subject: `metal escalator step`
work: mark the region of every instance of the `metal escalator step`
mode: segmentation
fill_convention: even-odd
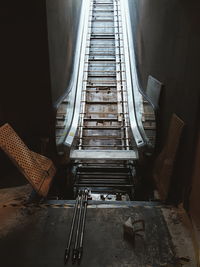
[[[100,173],[96,172],[78,172],[77,174],[81,179],[84,178],[92,179],[94,177],[97,179],[103,179],[101,178],[110,179],[126,179],[130,176],[129,175],[128,173],[122,173],[117,175],[117,173],[108,173],[98,172]]]
[[[115,173],[124,173],[126,174],[130,172],[131,171],[127,168],[124,168],[116,166],[108,168],[108,167],[106,168],[102,166],[100,167],[91,167],[93,166],[87,167],[89,166],[85,167],[82,166],[77,168],[77,172],[85,172],[90,173],[90,172],[94,173],[95,172],[110,173],[114,174]]]
[[[84,117],[84,121],[94,121],[103,122],[108,121],[109,122],[114,121],[118,121],[118,118],[117,117],[115,118],[104,117],[106,118],[103,117],[95,118]]]
[[[129,126],[88,126],[84,125],[86,126],[79,126],[80,129],[82,127],[83,129],[98,130],[119,130],[127,128],[129,128]]]
[[[70,154],[70,158],[74,160],[90,160],[88,159],[95,160],[93,159],[100,160],[108,159],[117,160],[137,160],[138,158],[138,151],[136,150],[72,150]]]
[[[82,187],[103,187],[103,185],[101,184],[97,184],[83,183],[84,184],[75,183],[74,186],[77,187],[81,186]],[[125,184],[124,185],[120,184],[106,184],[105,187],[111,187],[115,188],[116,187],[129,188],[134,187],[134,185],[130,185],[129,183],[129,185]]]
[[[90,101],[86,100],[85,103],[88,104],[93,104],[98,105],[99,104],[103,105],[106,104],[104,105],[109,104],[116,104],[119,102],[117,101]]]
[[[126,179],[119,179],[121,180],[117,179],[80,179],[76,181],[76,183],[87,184],[100,184],[102,185],[107,184],[105,185],[110,184],[130,185],[130,181]]]
[[[97,183],[104,183],[104,181],[109,183],[113,182],[114,183],[119,183],[130,184],[129,178],[125,177],[117,178],[104,177],[104,176],[98,178],[95,176],[88,177],[86,176],[77,176],[77,181],[79,182],[92,183],[94,181]]]

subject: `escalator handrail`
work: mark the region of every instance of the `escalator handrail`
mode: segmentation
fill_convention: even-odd
[[[122,11],[124,14],[123,19],[124,17],[124,24],[125,24],[128,43],[127,42],[129,58],[130,63],[131,81],[132,87],[131,85],[128,89],[130,90],[131,87],[132,91],[131,93],[129,90],[130,95],[132,93],[133,96],[134,114],[139,134],[136,137],[133,132],[137,146],[142,147],[148,144],[149,140],[145,132],[142,122],[142,112],[141,114],[142,106],[142,100],[141,87],[140,89],[138,74],[136,64],[136,55],[134,45],[134,37],[131,30],[131,24],[130,13],[128,4],[128,0],[120,0],[121,2]]]
[[[86,39],[88,28],[88,21],[90,6],[90,2],[89,0],[85,0],[83,5],[82,6],[81,18],[79,26],[79,33],[77,49],[76,48],[77,56],[78,60],[75,61],[75,66],[76,70],[73,74],[73,84],[71,88],[72,96],[71,101],[73,104],[71,111],[69,123],[66,126],[66,133],[64,136],[64,140],[63,145],[69,147],[72,145],[77,129],[78,122],[79,118],[80,109],[82,84],[84,67],[84,61],[86,45],[87,40]]]

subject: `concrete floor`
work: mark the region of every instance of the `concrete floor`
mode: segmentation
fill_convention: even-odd
[[[97,202],[97,205],[91,202],[88,208],[83,257],[80,266],[94,267],[115,266],[151,267],[170,266],[195,266],[191,241],[182,228],[181,221],[173,208],[160,206],[159,203],[135,202],[127,202],[107,205]],[[26,205],[26,200],[22,193],[29,190],[27,185],[17,194],[17,188],[10,194],[11,190],[0,192],[0,218],[1,222],[0,233],[0,255],[2,266],[7,267],[41,267],[56,267],[64,266],[63,258],[72,216],[73,208],[72,202],[68,201],[51,201],[51,203],[39,205]],[[145,239],[137,238],[134,248],[128,241],[124,240],[123,233],[123,223],[130,217],[137,219],[144,219],[146,227],[145,234]],[[185,265],[180,265],[180,259],[182,256]],[[66,266],[72,266],[71,259]],[[175,235],[179,232],[178,236]]]

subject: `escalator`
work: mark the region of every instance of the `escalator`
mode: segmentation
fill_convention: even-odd
[[[88,0],[85,4],[84,16],[82,28],[82,42],[78,70],[78,77],[76,85],[74,88],[61,104],[60,110],[62,113],[57,115],[57,123],[59,146],[62,152],[65,151],[73,163],[73,175],[74,191],[76,192],[81,188],[88,188],[93,192],[116,193],[127,194],[130,199],[134,199],[134,187],[136,176],[135,164],[139,159],[140,153],[146,150],[150,143],[149,138],[144,126],[145,118],[144,103],[149,103],[144,100],[136,85],[137,83],[135,65],[131,53],[131,39],[128,24],[129,22],[125,5],[123,1],[107,0]],[[150,115],[154,124],[155,119],[153,111]],[[71,116],[71,122],[66,122],[66,118]],[[71,106],[74,100],[73,115]],[[63,109],[68,111],[63,114]],[[148,130],[153,128],[146,127]]]
[[[151,172],[143,184],[143,189],[150,190],[152,194],[145,197],[138,190],[138,185],[144,172],[150,170],[156,137],[156,123],[155,114],[150,102],[141,92],[138,79],[130,18],[128,0],[83,0],[72,71],[72,78],[57,111],[56,122],[56,139],[59,162],[57,162],[57,173],[51,160],[28,149],[12,128],[7,125],[3,129],[4,150],[15,159],[16,164],[32,186],[25,186],[0,190],[1,206],[1,218],[0,237],[1,261],[4,266],[65,266],[73,266],[76,262],[82,266],[120,266],[162,267],[199,266],[199,251],[192,224],[181,204],[175,207],[164,202],[153,188]],[[63,1],[69,9],[79,1]],[[56,57],[59,66],[56,71],[60,70],[60,60]],[[166,161],[167,170],[169,174],[169,161]],[[60,21],[62,16],[55,12]],[[74,22],[80,19],[74,16]],[[52,25],[57,24],[50,19]],[[52,0],[53,5],[58,3]],[[50,190],[51,180],[53,183]]]

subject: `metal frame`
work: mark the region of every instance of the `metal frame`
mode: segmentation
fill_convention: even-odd
[[[71,97],[71,104],[68,108],[69,112],[67,115],[68,119],[68,123],[65,128],[66,130],[66,136],[64,141],[64,145],[70,147],[72,144],[76,133],[79,116],[80,108],[80,101],[82,86],[83,75],[84,61],[86,45],[86,37],[88,29],[88,27],[89,19],[88,21],[89,13],[90,0],[85,0],[83,6],[80,23],[79,36],[78,43],[76,51],[76,54],[79,55],[74,64],[76,69],[73,74],[73,78],[71,84],[72,84],[71,89],[72,96]],[[78,75],[78,79],[77,81],[77,77]]]
[[[129,83],[129,86],[127,87],[129,96],[133,96],[131,101],[129,97],[129,107],[130,120],[132,123],[132,131],[138,147],[144,146],[148,144],[149,140],[145,132],[142,122],[143,101],[140,87],[139,84],[139,80],[137,71],[136,64],[135,50],[133,42],[133,37],[131,29],[131,25],[130,14],[128,4],[128,0],[119,0],[121,4],[122,19],[122,23],[124,32],[124,38],[127,41],[123,43],[126,44],[125,50],[126,54],[126,64],[129,60],[129,69],[126,69],[130,72],[128,74],[130,79],[127,79]],[[130,116],[134,113],[135,114],[134,118]]]
[[[88,24],[87,42],[85,49],[84,69],[83,72],[83,84],[82,89],[81,110],[79,122],[79,132],[80,130],[79,137],[80,135],[79,144],[79,150],[81,150],[82,144],[83,129],[84,119],[85,106],[86,98],[87,93],[86,92],[87,83],[88,75],[88,65],[87,63],[85,68],[85,63],[88,62],[89,58],[89,54],[90,48],[89,49],[90,43],[89,38],[91,35],[91,23],[93,23],[89,21]],[[92,11],[91,7],[93,6],[93,0],[91,0],[90,5],[89,17],[93,16],[92,15]]]

